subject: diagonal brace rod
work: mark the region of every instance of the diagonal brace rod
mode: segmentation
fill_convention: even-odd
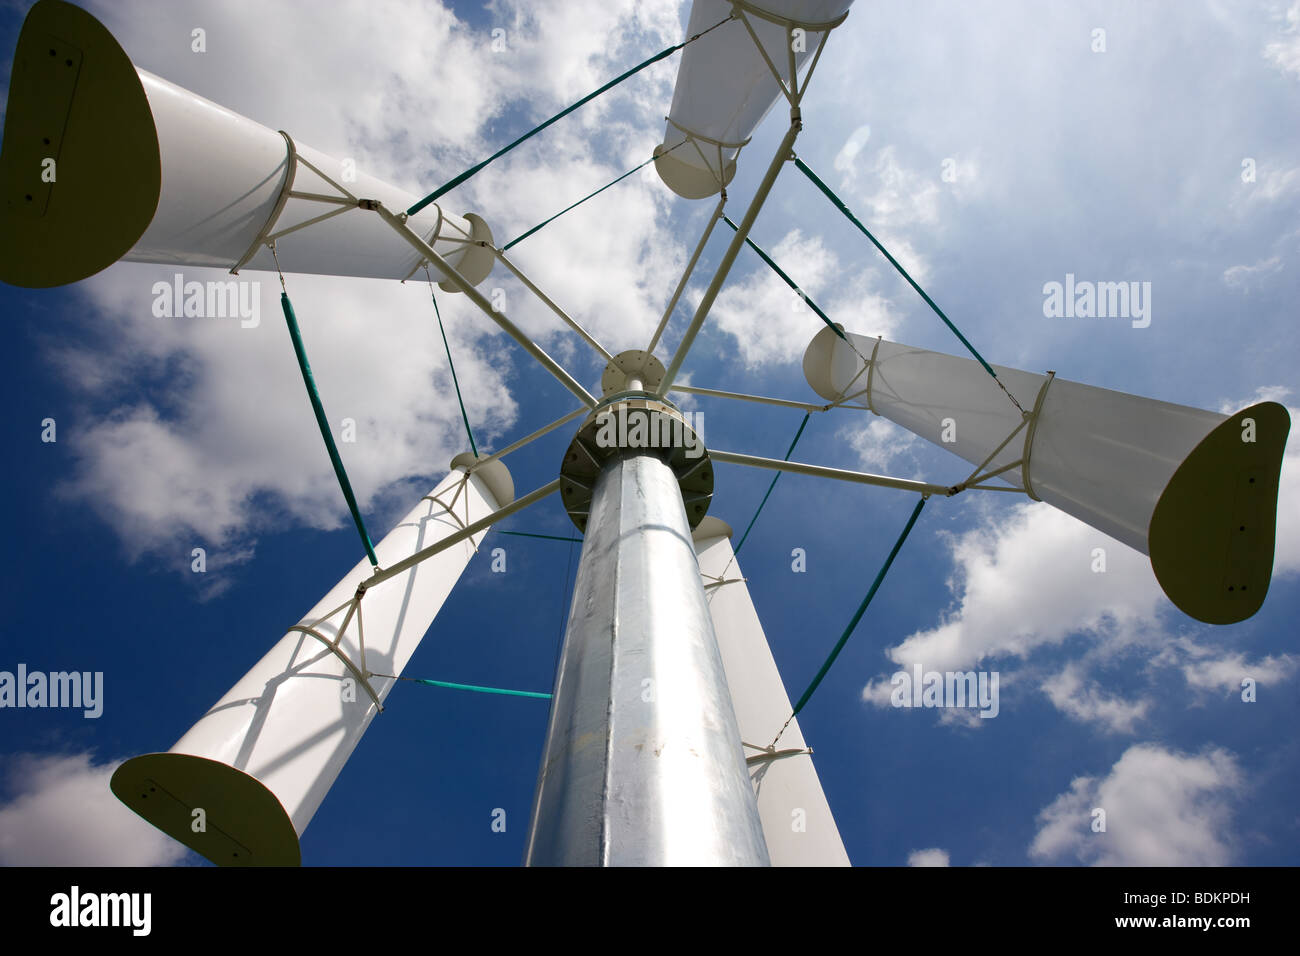
[[[676,351],[656,392],[660,397],[667,394],[728,275],[783,165],[793,158],[792,146],[802,127],[800,111],[796,108],[791,110],[791,123],[737,230],[720,263]]]
[[[557,478],[547,484],[499,509],[493,513],[466,526],[443,539],[413,554],[389,568],[376,571],[370,578],[363,582],[366,590],[404,572],[420,562],[441,552],[485,530],[494,523],[519,511],[557,491],[561,480]]]
[[[937,495],[950,496],[955,493],[953,487],[848,470],[710,449],[709,454],[713,461],[821,477]]]
[[[608,362],[614,361],[614,356],[601,345],[592,335],[570,316],[523,273],[505,254],[504,250],[493,247],[492,250],[496,258],[524,284],[532,293],[558,316],[569,328],[575,332],[604,359]]]
[[[721,191],[718,202],[674,292],[659,324],[646,350],[646,354],[653,355],[679,301],[714,228],[722,215],[727,198],[725,186]]]
[[[375,211],[406,241],[445,276],[446,280],[467,296],[479,309],[520,345],[588,407],[595,407],[597,400],[561,366],[507,318],[504,312],[494,309],[488,299],[480,292],[427,243],[407,226],[405,214],[396,215],[377,200],[364,199],[359,201],[360,207]]]
[[[541,437],[582,415],[587,413],[586,407],[577,409],[528,435],[514,442],[500,450],[479,458],[471,467],[471,471],[477,470],[489,462],[497,460]]]
[[[693,386],[673,385],[670,391],[721,398],[726,398],[784,407],[795,408],[810,412],[821,412],[829,410],[833,406],[828,404],[814,404],[791,400],[773,398],[715,389]]]

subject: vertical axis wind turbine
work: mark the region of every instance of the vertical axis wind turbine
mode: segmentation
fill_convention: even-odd
[[[797,721],[792,707],[730,544],[730,527],[708,513],[718,463],[779,470],[945,497],[973,490],[1022,491],[1150,555],[1158,580],[1175,605],[1198,620],[1224,624],[1250,617],[1264,600],[1271,572],[1280,461],[1290,421],[1281,405],[1261,402],[1230,417],[1172,404],[892,343],[829,324],[808,345],[803,371],[824,405],[677,385],[677,379],[780,171],[795,158],[803,95],[830,34],[846,18],[852,0],[695,0],[656,170],[681,198],[719,200],[647,347],[612,355],[506,258],[482,217],[452,213],[368,176],[345,180],[340,162],[133,66],[114,38],[89,14],[60,0],[40,0],[27,16],[15,55],[0,174],[0,279],[42,288],[78,281],[120,260],[406,280],[428,266],[445,290],[462,293],[575,396],[580,406],[494,454],[458,454],[445,477],[168,751],[128,759],[113,775],[113,792],[146,820],[219,865],[297,864],[301,836],[492,524],[556,493],[584,536],[527,839],[527,864],[843,865],[848,859]],[[911,480],[705,447],[669,393],[703,394],[815,411],[848,406],[883,416],[976,465],[960,484]],[[655,354],[724,206],[739,154],[766,114],[784,97],[790,123],[668,363]],[[476,289],[498,259],[606,361],[600,398],[591,394]],[[517,499],[505,455],[580,418],[555,478]],[[57,157],[58,183],[41,182],[42,159]],[[941,442],[945,418],[958,422],[956,444]],[[205,833],[189,826],[197,809],[206,811]],[[805,813],[803,830],[790,827],[795,808]]]

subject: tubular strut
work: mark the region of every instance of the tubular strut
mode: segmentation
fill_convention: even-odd
[[[714,228],[722,215],[727,199],[726,189],[722,188],[719,199],[703,233],[683,273],[660,322],[655,331],[650,342],[645,351],[648,356],[653,354],[677,306],[681,296],[709,239]]]
[[[406,214],[394,214],[378,200],[363,199],[357,204],[362,208],[377,212],[400,236],[446,276],[446,280],[462,292],[487,316],[519,344],[589,408],[596,407],[596,399],[564,369],[501,312],[493,307],[487,298],[480,292],[426,242],[408,226]]]
[[[1033,443],[1042,407],[1048,390],[1055,376],[1055,371],[1048,371],[1047,376],[1036,397],[1034,408],[1031,414],[1025,440],[1022,469],[1022,480],[1026,494],[1033,500],[1041,500],[1034,491],[1032,485],[1030,477],[1030,461]]]
[[[591,334],[569,315],[534,283],[522,270],[506,257],[505,251],[508,246],[500,248],[489,247],[497,259],[511,271],[529,291],[530,291],[607,362],[613,362],[615,357],[598,342]]]
[[[844,21],[847,11],[835,20],[817,23],[804,23],[780,17],[758,8],[745,0],[732,0],[733,17],[741,20],[790,104],[790,126],[753,198],[700,303],[692,320],[667,368],[656,394],[662,396],[667,394],[712,306],[781,168],[786,161],[799,162],[793,151],[793,144],[802,128],[800,102],[831,30]],[[749,20],[750,15],[784,26],[787,33],[788,66],[792,77],[789,85],[766,52]],[[797,28],[819,33],[819,42],[803,88],[799,89],[793,45],[793,31]],[[714,217],[722,215],[720,203]],[[662,324],[666,324],[671,311],[666,314]],[[711,221],[705,236],[714,227]]]
[[[253,257],[262,245],[273,248],[277,239],[353,209],[359,204],[356,196],[300,154],[292,137],[285,130],[279,130],[280,135],[286,140],[287,152],[286,160],[287,168],[286,175],[275,204],[266,222],[246,251],[230,270],[231,274],[237,274]],[[289,198],[297,198],[340,207],[278,231],[273,231]],[[299,165],[305,166],[338,192],[338,196],[295,191],[293,187],[295,182]],[[441,231],[441,209],[434,235]]]
[[[669,364],[655,394],[662,397],[669,391],[725,280],[784,163],[793,158],[792,146],[802,127],[799,110],[795,107],[791,111],[791,123],[774,156],[737,230],[703,296],[690,323]]]
[[[470,468],[471,472],[475,471],[492,461],[500,459],[548,433],[587,413],[588,409],[584,406],[577,409],[498,451],[478,459]]]
[[[714,397],[732,399],[776,406],[794,408],[809,412],[825,412],[836,406],[832,404],[817,404],[752,395],[709,388],[694,386],[673,385],[670,391]]]
[[[749,144],[751,138],[735,143],[729,143],[709,137],[689,129],[674,121],[671,117],[665,116],[666,122],[685,136],[681,143],[675,145],[660,155],[666,155],[689,141],[721,191],[725,191],[724,171],[725,163],[723,151],[730,148],[738,151]],[[713,147],[717,155],[717,169],[715,170],[712,161],[700,146],[701,142]]]
[[[229,271],[236,276],[240,270],[256,253],[262,244],[269,244],[268,237],[278,220],[288,199],[296,177],[298,157],[296,146],[291,136],[285,130],[279,130],[280,134],[285,139],[287,146],[286,162],[287,166],[286,175],[275,204],[266,222],[246,251]]]
[[[559,490],[560,479],[556,478],[545,485],[501,508],[491,514],[464,527],[460,530],[385,569],[378,569],[364,582],[367,588],[372,587],[408,570],[420,562],[470,538],[502,519],[523,509]]]
[[[1024,491],[1032,500],[1041,500],[1033,491],[1029,476],[1030,458],[1034,436],[1041,409],[1049,387],[1054,379],[1055,372],[1049,370],[1043,383],[1038,391],[1032,412],[1023,413],[1022,420],[1003,440],[971,473],[965,480],[952,488],[954,493],[969,489],[1008,491]],[[1026,430],[1021,457],[993,471],[983,472],[989,464],[1022,430]],[[1021,469],[1022,488],[983,485],[984,481],[1017,467]]]
[[[851,482],[918,492],[925,495],[935,494],[949,497],[957,493],[953,487],[908,479],[895,478],[850,470],[768,458],[720,450],[710,449],[710,457],[716,462],[745,465],[760,468],[842,480]]]

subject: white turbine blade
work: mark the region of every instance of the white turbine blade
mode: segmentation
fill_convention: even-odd
[[[362,676],[363,672],[399,676],[481,541],[482,535],[453,546],[368,590],[360,602],[360,620],[354,613],[339,636],[358,585],[374,573],[364,559],[299,622],[321,636],[291,630],[167,752],[143,755],[124,762],[111,779],[115,795],[149,822],[219,865],[283,865],[300,863],[298,840],[396,681],[392,678],[370,677],[373,699]],[[388,567],[509,503],[515,497],[509,473],[500,461],[478,467],[471,476],[457,469],[473,459],[466,454],[453,461],[453,471],[374,548],[381,567]],[[204,830],[196,833],[197,810],[203,810]],[[324,642],[335,643],[352,668]],[[359,636],[364,638],[364,671]]]
[[[793,710],[730,543],[731,528],[717,518],[705,517],[693,534],[701,573],[742,740],[748,745],[745,749],[749,767],[771,863],[776,866],[846,866],[850,863],[809,753],[764,757],[761,748],[769,746]],[[795,718],[781,735],[774,752],[808,750]]]
[[[735,173],[735,155],[782,95],[781,86],[744,23],[734,19],[686,46],[682,53],[664,142],[656,151],[656,168],[666,185],[681,196],[694,199],[717,194]],[[790,43],[785,26],[765,18],[762,13],[804,24],[821,24],[835,21],[847,11],[853,0],[752,0],[745,4],[746,16],[772,64],[787,81]],[[694,0],[686,34],[693,37],[725,19],[733,11],[733,4],[724,0]],[[802,69],[810,55],[816,52],[825,32],[805,29],[794,45],[797,68]]]
[[[232,111],[132,65],[112,35],[91,15],[67,3],[43,0],[28,13],[15,55],[15,82],[10,87],[0,188],[10,201],[0,207],[0,279],[17,285],[43,287],[78,281],[121,259],[183,266],[274,270],[266,239],[330,212],[338,214],[276,238],[276,251],[284,271],[359,277],[406,279],[418,269],[421,258],[373,213],[356,208],[356,199],[378,199],[391,209],[406,209],[419,198],[298,142]],[[486,224],[477,216],[456,217],[431,205],[409,220],[410,226],[474,284],[486,277],[494,261],[490,249],[457,240],[492,240]],[[47,184],[39,156],[57,156],[57,176]]]
[[[1019,433],[979,470],[988,474],[1023,459],[998,477],[1150,556],[1158,581],[1175,605],[1197,620],[1220,624],[1244,620],[1261,607],[1270,582],[1274,549],[1279,473],[1289,427],[1287,409],[1274,402],[1259,403],[1230,416],[1001,366],[993,366],[1005,387],[1032,416]],[[803,368],[811,388],[830,401],[852,400],[978,466],[1023,422],[1021,415],[978,362],[851,333],[847,343],[828,328],[816,334],[805,354]]]

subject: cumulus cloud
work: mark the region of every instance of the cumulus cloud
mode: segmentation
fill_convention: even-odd
[[[804,299],[762,262],[746,276],[733,276],[715,302],[708,321],[735,338],[741,360],[751,367],[769,363],[786,363],[801,360],[810,340],[825,325]],[[806,296],[818,304],[831,319],[852,330],[870,330],[875,334],[891,334],[896,324],[890,301],[873,290],[877,275],[874,270],[846,270],[838,257],[819,236],[807,236],[796,227],[765,251],[796,283]],[[693,307],[702,299],[703,288],[694,288],[688,291]]]
[[[1300,656],[1284,653],[1251,660],[1245,653],[1199,642],[1189,637],[1181,637],[1166,645],[1153,660],[1153,664],[1171,667],[1179,670],[1190,688],[1209,693],[1236,694],[1241,692],[1243,680],[1249,679],[1262,686],[1278,686],[1295,674],[1300,663]]]
[[[1300,657],[1286,652],[1257,656],[1185,633],[1176,635],[1164,615],[1169,606],[1145,556],[1046,504],[1023,504],[987,510],[984,519],[968,532],[944,536],[954,568],[949,583],[955,602],[934,626],[910,634],[885,654],[899,669],[963,670],[993,657],[1003,663],[1004,689],[1027,677],[1063,715],[1111,733],[1133,733],[1152,712],[1154,703],[1143,685],[1114,689],[1097,669],[1127,653],[1142,650],[1143,666],[1129,670],[1129,677],[1153,683],[1164,670],[1176,671],[1195,695],[1238,693],[1245,677],[1262,686],[1277,685],[1296,673]],[[1282,465],[1274,575],[1291,575],[1300,567],[1300,454],[1288,452]],[[908,447],[875,422],[849,438],[864,467],[888,468]],[[1289,387],[1267,385],[1248,398],[1222,401],[1220,411],[1227,414],[1259,401],[1287,402]],[[885,675],[864,684],[863,700],[881,707],[889,706],[891,687]],[[1050,662],[1041,657],[1074,637],[1086,639]],[[1293,420],[1300,410],[1290,407]]]
[[[858,158],[865,148],[870,139],[871,132],[870,125],[864,124],[855,129],[845,140],[839,151],[835,155],[833,162],[834,169],[841,174],[842,181],[850,183],[854,182],[860,173]]]
[[[1122,642],[1134,639],[1155,619],[1157,608],[1165,601],[1146,557],[1045,503],[1015,505],[950,540],[950,551],[957,567],[950,584],[957,596],[957,606],[935,627],[913,633],[887,654],[897,665],[909,667],[918,661],[926,670],[958,670],[997,655],[1024,657],[1040,647],[1061,644],[1069,635],[1084,632]],[[1092,570],[1104,559],[1105,573]]]
[[[67,368],[95,362],[110,371],[86,383],[70,382],[82,400],[96,409],[76,430],[62,434],[76,457],[75,474],[59,488],[64,497],[87,501],[118,533],[132,558],[152,552],[188,571],[192,545],[210,549],[213,571],[250,554],[249,542],[273,520],[327,529],[343,526],[348,515],[317,428],[270,283],[262,281],[262,322],[253,329],[219,318],[156,318],[150,312],[150,290],[160,267],[122,265],[84,284],[97,321],[75,344],[60,343],[53,360]],[[395,483],[439,473],[466,443],[427,289],[355,280],[291,280],[295,305],[314,375],[359,502],[368,513]],[[471,419],[488,439],[513,422],[515,406],[505,387],[509,361],[488,358],[483,344],[459,321],[446,316]],[[351,419],[355,441],[345,441],[345,419]]]
[[[917,282],[924,284],[929,274],[929,265],[913,244],[912,230],[932,235],[941,225],[940,217],[943,194],[940,187],[945,185],[969,192],[977,175],[976,167],[969,161],[953,165],[951,169],[958,179],[946,184],[940,181],[945,168],[937,165],[933,171],[916,170],[899,159],[897,146],[891,144],[878,149],[870,161],[863,160],[865,141],[857,142],[860,131],[852,135],[835,159],[835,168],[841,172],[841,189],[854,197],[853,205],[859,217]]]
[[[1265,59],[1273,66],[1284,73],[1288,73],[1300,78],[1300,3],[1293,3],[1285,13],[1286,25],[1281,32],[1281,36],[1265,45],[1263,52]]]
[[[1243,789],[1242,777],[1234,756],[1224,750],[1212,749],[1200,755],[1184,755],[1154,744],[1139,744],[1128,748],[1104,778],[1082,776],[1037,815],[1038,828],[1028,855],[1044,863],[1076,862],[1096,866],[1224,866],[1234,862],[1233,805]],[[1094,832],[1094,821],[1102,820],[1096,811],[1104,811],[1105,832]]]
[[[892,145],[881,148],[877,153],[868,178],[870,184],[863,191],[870,218],[876,221],[884,222],[895,228],[914,225],[931,226],[939,220],[940,182],[941,169],[923,172],[907,166],[899,159],[897,148]]]
[[[885,418],[873,417],[865,426],[845,431],[841,436],[855,452],[863,468],[874,472],[893,473],[897,471],[894,462],[913,451],[921,439]]]
[[[614,354],[630,348],[645,348],[658,322],[687,259],[687,244],[670,230],[669,197],[650,165],[642,176],[631,176],[590,203],[584,204],[510,250],[509,257],[536,285]],[[523,158],[508,163],[479,189],[491,189],[493,207],[501,210],[499,244],[503,244],[625,171],[611,163],[593,161],[574,141],[562,163]],[[585,362],[592,356],[552,312],[500,266],[483,285],[507,290],[506,311],[522,329],[547,344],[562,341],[572,342]],[[656,138],[642,132],[640,152],[627,158],[629,167],[651,156]]]
[[[908,857],[907,865],[911,867],[950,867],[950,859],[948,851],[938,848],[930,848],[912,851]]]
[[[1110,732],[1123,733],[1131,732],[1137,722],[1146,715],[1151,706],[1150,700],[1126,701],[1103,690],[1097,682],[1086,678],[1079,662],[1071,662],[1064,669],[1042,681],[1041,688],[1057,709],[1081,722],[1095,724]]]
[[[743,280],[729,284],[717,299],[710,314],[712,324],[735,337],[741,359],[750,366],[766,362],[789,362],[799,358],[821,322],[805,301],[761,261],[759,267]],[[797,228],[788,232],[779,242],[765,250],[812,299],[820,303],[823,293],[838,273],[838,259],[819,237],[807,237]],[[703,288],[691,290],[692,306],[697,305],[703,295]]]
[[[304,18],[292,7],[266,9],[251,33],[240,10],[203,3],[155,4],[148,16],[107,3],[94,8],[137,63],[187,88],[419,194],[490,152],[508,138],[599,85],[633,56],[681,38],[676,2],[497,3],[489,11],[489,23],[472,26],[443,4],[385,0],[377,4],[338,3],[325,18]],[[257,328],[217,319],[157,319],[150,313],[151,285],[171,278],[176,268],[120,264],[80,285],[88,321],[75,335],[43,334],[41,350],[81,403],[76,430],[59,432],[75,456],[74,474],[58,487],[65,499],[87,504],[118,533],[129,558],[147,555],[187,572],[192,546],[207,548],[210,569],[201,582],[209,598],[229,585],[220,572],[252,557],[258,534],[270,527],[344,528],[349,519],[303,389],[270,275],[245,271],[240,279],[261,284]],[[360,505],[379,537],[413,488],[440,479],[450,458],[467,446],[427,289],[419,280],[406,284],[292,275],[288,281],[315,376]],[[547,227],[546,232],[512,250],[512,258],[613,351],[647,342],[686,255],[665,212],[673,199],[650,168]],[[482,212],[501,244],[648,156],[658,139],[676,67],[659,63],[499,162],[444,201],[452,212]],[[514,376],[529,359],[460,296],[439,295],[462,392],[479,442],[490,449],[515,425]],[[480,288],[502,294],[508,315],[565,361],[579,380],[598,381],[600,361],[501,266]],[[206,31],[207,53],[195,56],[189,39],[196,25]],[[227,279],[222,271],[186,268],[186,280]],[[355,424],[355,444],[343,441],[344,418]],[[492,29],[504,30],[504,49],[494,49]]]
[[[90,753],[63,755],[22,754],[9,758],[5,773],[6,800],[0,804],[0,866],[169,866],[182,861],[190,851],[137,816],[113,795],[108,783],[120,760],[97,764]]]
[[[1288,197],[1300,189],[1300,167],[1282,168],[1275,165],[1267,165],[1257,168],[1257,178],[1245,195],[1246,201],[1253,204],[1272,203]]]

